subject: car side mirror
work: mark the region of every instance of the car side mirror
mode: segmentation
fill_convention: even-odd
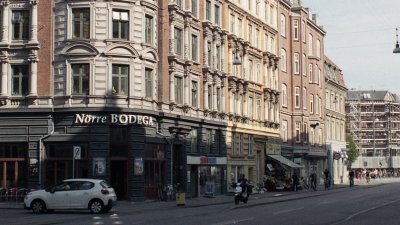
[[[52,188],[48,191],[52,194],[56,193],[55,192],[55,188]]]

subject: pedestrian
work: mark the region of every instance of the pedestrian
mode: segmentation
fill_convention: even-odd
[[[351,170],[349,172],[349,178],[350,186],[351,188],[354,184],[354,172],[355,171]]]
[[[298,189],[299,181],[299,179],[297,175],[295,171],[292,176],[293,186],[295,193]]]
[[[311,184],[312,189],[315,191],[317,190],[317,186],[316,188],[317,182],[317,176],[315,172],[316,171],[313,171],[310,176]]]
[[[325,186],[325,190],[329,189],[330,187],[330,173],[328,169],[325,169],[324,171],[325,181],[324,179],[325,183],[324,181]]]

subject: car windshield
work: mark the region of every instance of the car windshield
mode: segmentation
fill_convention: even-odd
[[[105,181],[101,181],[100,184],[103,188],[111,188],[111,186]]]

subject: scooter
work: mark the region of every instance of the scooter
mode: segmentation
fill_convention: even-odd
[[[239,204],[240,200],[241,201],[246,204],[248,201],[249,195],[251,194],[252,188],[251,186],[247,184],[237,183],[232,183],[232,187],[233,187],[235,191],[234,190],[235,195],[234,200],[235,204]]]

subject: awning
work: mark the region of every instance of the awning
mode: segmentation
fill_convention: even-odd
[[[293,168],[302,168],[303,166],[297,164],[284,157],[280,155],[267,155],[270,157],[274,159],[275,160],[276,160],[285,165]]]

